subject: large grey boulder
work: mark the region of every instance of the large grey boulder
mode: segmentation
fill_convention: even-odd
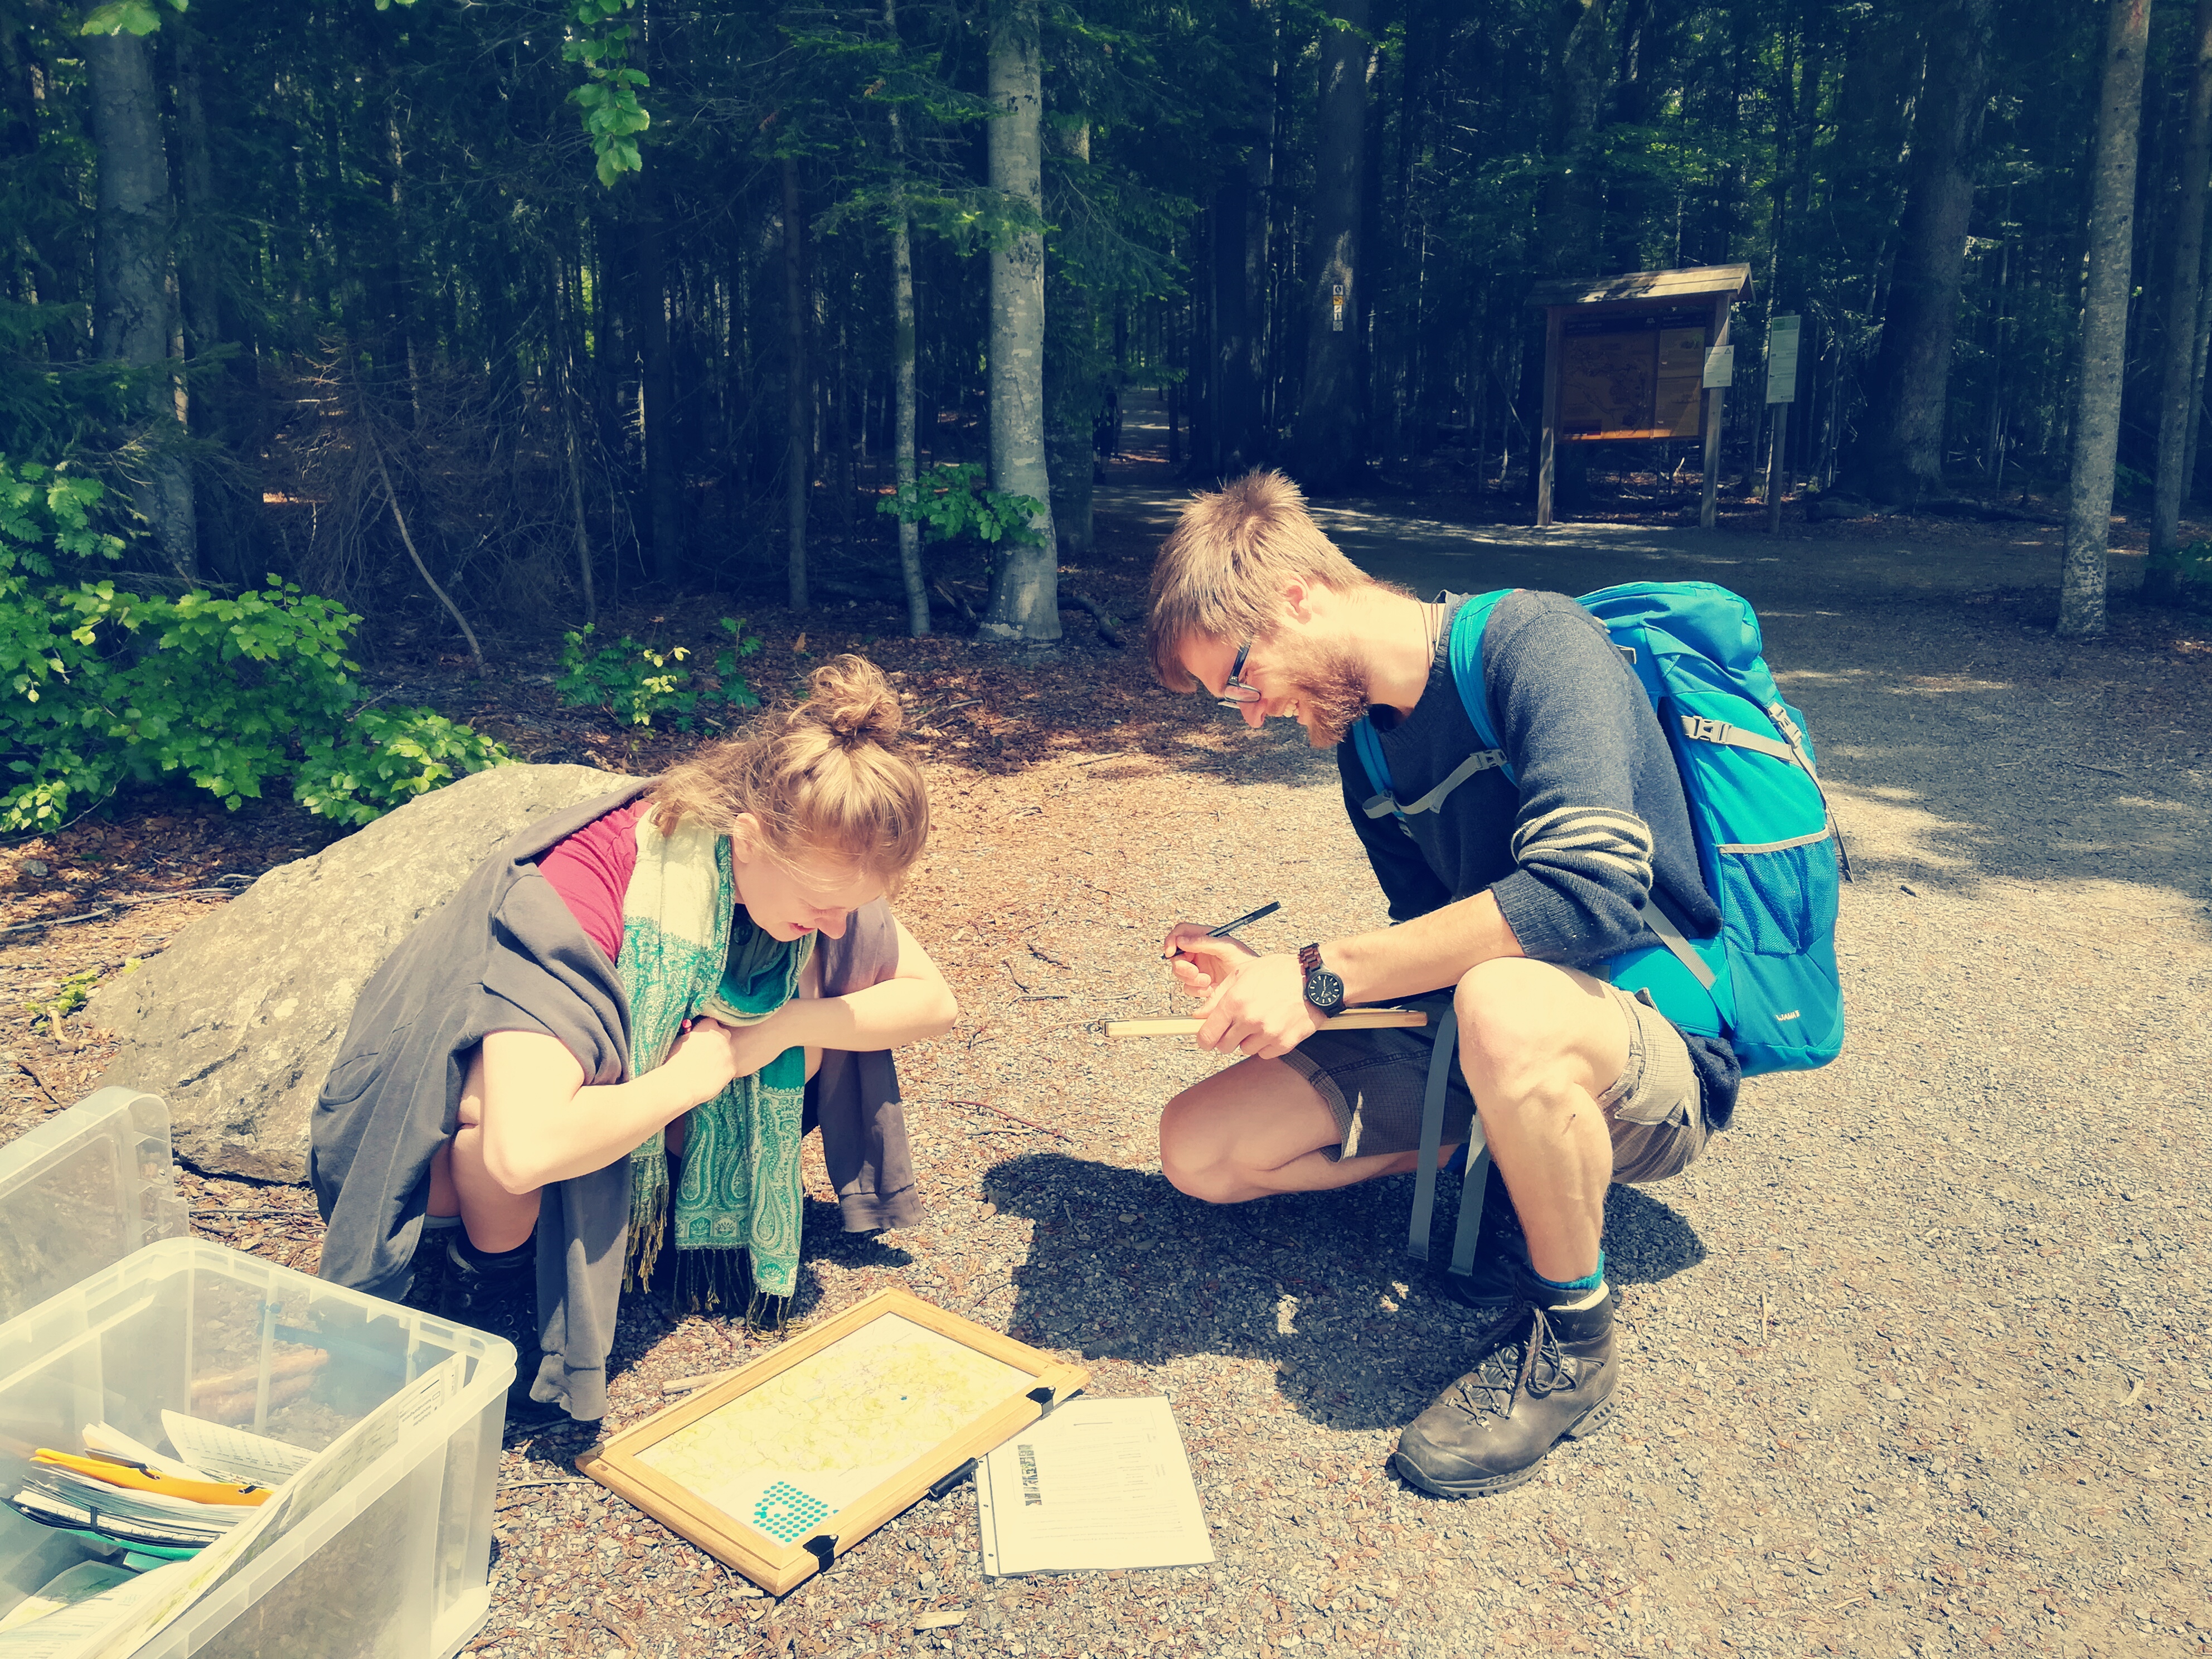
[[[310,1111],[363,984],[422,917],[443,905],[482,859],[532,820],[618,789],[623,777],[584,766],[512,764],[476,774],[421,797],[317,854],[273,869],[219,912],[191,925],[155,958],[99,988],[82,1018],[121,1036],[125,1046],[100,1083],[137,1088],[167,1098],[177,1154],[202,1170],[292,1182],[305,1181]]]

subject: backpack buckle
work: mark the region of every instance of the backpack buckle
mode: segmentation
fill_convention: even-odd
[[[1729,727],[1727,722],[1717,720],[1685,714],[1680,720],[1686,737],[1692,740],[1718,744],[1724,743]]]

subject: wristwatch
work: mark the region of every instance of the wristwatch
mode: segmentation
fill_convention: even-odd
[[[1298,954],[1300,965],[1304,973],[1304,993],[1305,1000],[1324,1015],[1333,1015],[1341,1008],[1345,1000],[1345,985],[1340,976],[1322,966],[1318,944],[1308,944],[1301,948]]]

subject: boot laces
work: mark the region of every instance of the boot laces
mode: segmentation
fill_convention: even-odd
[[[1575,1388],[1580,1377],[1571,1358],[1562,1352],[1557,1335],[1543,1308],[1529,1308],[1532,1322],[1527,1339],[1508,1338],[1499,1340],[1458,1384],[1459,1403],[1476,1418],[1510,1418],[1516,1399],[1524,1389],[1531,1398],[1540,1398],[1559,1389]]]

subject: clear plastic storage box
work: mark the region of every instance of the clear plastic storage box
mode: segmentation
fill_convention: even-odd
[[[137,1650],[143,1659],[450,1659],[484,1623],[495,1481],[515,1353],[511,1344],[187,1236],[173,1176],[166,1107],[156,1097],[111,1087],[0,1150],[0,1479],[14,1492],[35,1448],[79,1449],[82,1425],[96,1419],[157,1448],[164,1443],[163,1409],[198,1415],[317,1450],[434,1365],[462,1355],[462,1386],[343,1487],[307,1512],[245,1569]],[[91,1547],[0,1506],[0,1615],[75,1561],[100,1559]]]

